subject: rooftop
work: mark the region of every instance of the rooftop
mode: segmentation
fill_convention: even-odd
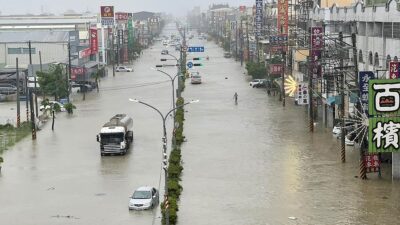
[[[64,42],[68,42],[69,36],[69,32],[65,31],[2,31],[4,32],[0,32],[0,42],[5,43],[3,42],[10,43],[17,43],[26,42],[30,40],[32,42],[51,42],[55,43]]]

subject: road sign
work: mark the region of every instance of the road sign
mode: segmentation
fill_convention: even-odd
[[[204,48],[205,50],[204,46],[190,46],[192,47],[188,47],[188,52],[204,52]]]
[[[192,68],[193,67],[193,63],[192,62],[188,62],[187,65],[188,68]]]

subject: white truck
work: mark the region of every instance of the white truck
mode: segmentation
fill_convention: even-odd
[[[102,156],[106,154],[119,154],[124,155],[128,150],[130,145],[133,141],[133,133],[132,129],[133,125],[133,121],[131,117],[130,117],[125,114],[117,114],[111,118],[109,122],[105,123],[101,129],[99,134],[97,136],[97,140],[100,144],[100,150]]]

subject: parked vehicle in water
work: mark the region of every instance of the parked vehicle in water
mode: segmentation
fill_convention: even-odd
[[[129,210],[141,210],[150,209],[157,206],[159,201],[159,193],[157,189],[153,187],[143,186],[145,187],[140,187],[134,191],[134,192],[130,198],[129,205]]]
[[[200,76],[198,72],[196,73],[197,72],[193,72],[191,76],[191,84],[201,84],[202,82],[201,76]]]
[[[102,156],[106,154],[126,154],[128,150],[130,145],[133,141],[133,129],[132,131],[133,124],[133,119],[125,114],[117,114],[111,118],[109,122],[105,123],[101,129],[99,134],[97,136],[97,140],[100,144],[100,151]]]
[[[126,66],[117,66],[116,68],[116,72],[132,72],[133,70],[133,68]]]

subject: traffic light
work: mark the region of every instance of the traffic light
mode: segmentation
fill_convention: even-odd
[[[167,61],[167,59],[162,59],[159,61]]]
[[[194,63],[193,66],[203,66],[203,64],[199,63]]]
[[[192,59],[194,60],[193,61],[203,60],[202,59],[201,57],[197,57]]]
[[[155,67],[157,68],[162,67],[164,66],[162,65],[156,65]]]

